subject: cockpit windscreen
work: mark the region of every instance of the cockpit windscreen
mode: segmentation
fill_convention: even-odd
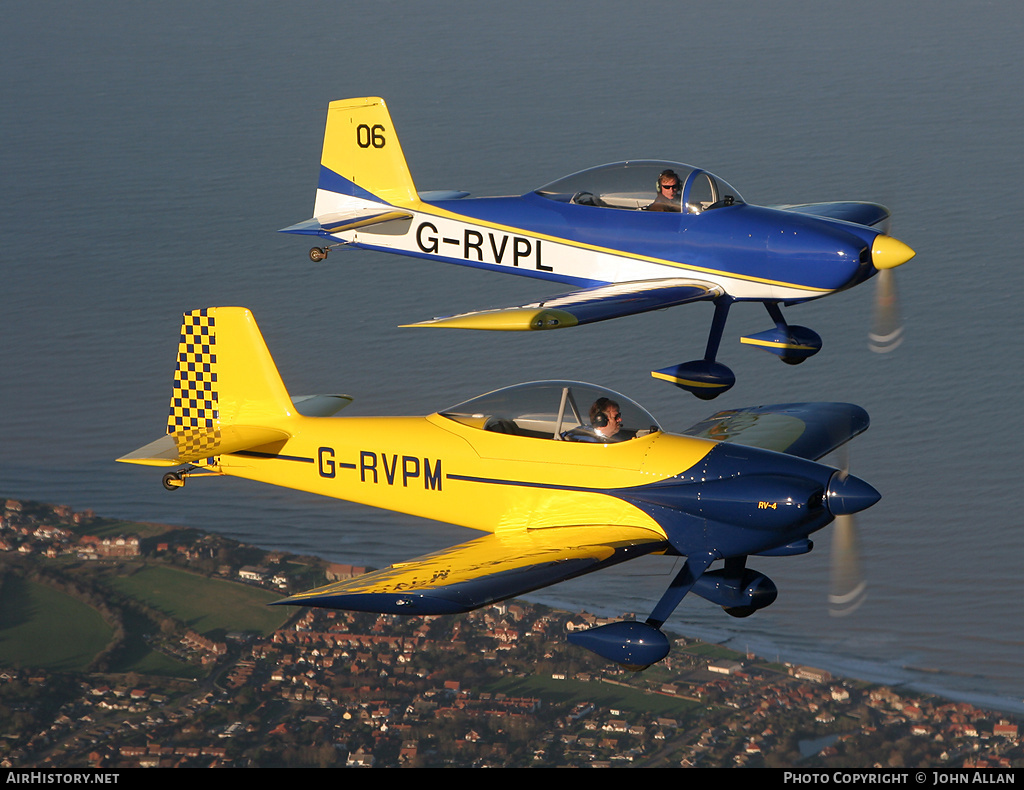
[[[667,171],[675,174],[680,188],[675,197],[676,210],[680,211],[684,205],[687,213],[698,214],[708,209],[743,203],[742,197],[731,185],[707,171],[682,163],[657,160],[639,160],[608,164],[578,172],[536,189],[536,194],[555,201],[605,208],[632,210],[651,210],[658,196],[661,177]]]
[[[481,430],[551,440],[577,440],[581,433],[593,432],[596,422],[593,416],[597,411],[604,414],[618,412],[622,423],[611,442],[625,441],[661,430],[652,415],[633,401],[608,389],[594,385],[567,381],[545,381],[517,385],[483,395],[440,412],[442,416]]]

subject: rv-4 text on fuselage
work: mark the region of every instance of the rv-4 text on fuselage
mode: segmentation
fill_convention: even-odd
[[[432,319],[411,326],[504,330],[540,330],[564,328],[697,301],[712,301],[716,307],[704,358],[651,373],[707,400],[730,388],[736,379],[730,369],[716,360],[730,306],[739,300],[764,303],[775,327],[740,339],[795,365],[818,352],[822,341],[815,331],[786,323],[780,306],[812,300],[850,288],[911,259],[914,250],[888,234],[890,210],[868,202],[840,202],[764,207],[747,204],[733,187],[710,172],[680,163],[650,160],[621,162],[584,170],[517,197],[468,198],[461,192],[417,192],[384,101],[376,97],[334,101],[329,107],[313,218],[282,230],[326,240],[309,251],[314,262],[341,244],[565,283],[579,289],[534,303]],[[876,348],[887,349],[899,343],[901,331],[890,307],[872,334]],[[889,274],[878,282],[892,302]]]
[[[836,403],[785,404],[722,412],[680,434],[666,433],[646,410],[623,396],[594,385],[563,381],[535,382],[502,389],[424,417],[334,417],[352,399],[342,395],[290,397],[250,312],[238,306],[197,310],[184,315],[166,435],[118,461],[179,468],[164,475],[164,486],[174,490],[195,475],[231,475],[460,525],[487,533],[483,537],[372,573],[291,596],[278,603],[414,615],[460,613],[647,554],[686,556],[684,565],[646,622],[621,621],[572,635],[569,639],[629,667],[644,667],[666,656],[670,646],[660,627],[689,591],[724,607],[731,614],[743,617],[774,602],[777,588],[768,577],[746,566],[747,557],[799,555],[812,550],[810,535],[839,517],[870,507],[880,496],[867,482],[815,461],[867,428],[867,414],[855,405]]]

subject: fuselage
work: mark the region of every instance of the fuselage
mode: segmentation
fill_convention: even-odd
[[[366,248],[583,286],[678,277],[715,283],[736,300],[800,301],[820,297],[862,281],[875,273],[870,262],[870,244],[879,231],[856,224],[741,203],[695,214],[634,211],[578,205],[529,193],[521,197],[465,199],[413,205],[413,217],[334,234],[332,238]]]
[[[822,500],[833,468],[783,454],[658,431],[618,443],[578,443],[498,433],[435,414],[424,417],[380,418],[284,418],[277,426],[293,436],[281,445],[221,456],[214,469],[223,473],[491,532],[565,526],[608,525],[641,527],[665,537],[679,554],[709,550],[721,556],[755,553],[792,543],[833,520]]]

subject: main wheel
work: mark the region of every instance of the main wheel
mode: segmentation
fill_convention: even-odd
[[[309,250],[309,256],[312,262],[319,262],[325,259],[327,254],[326,250],[322,248],[314,247]]]
[[[179,473],[168,473],[163,476],[162,481],[164,488],[169,491],[173,491],[184,486],[184,481],[182,477]]]

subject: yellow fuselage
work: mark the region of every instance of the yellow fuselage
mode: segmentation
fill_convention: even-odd
[[[217,458],[210,468],[224,474],[292,488],[490,532],[573,525],[606,524],[641,527],[664,533],[652,518],[629,503],[602,491],[638,486],[668,479],[695,465],[716,443],[658,432],[648,436],[614,444],[585,444],[492,433],[435,414],[425,417],[365,418],[319,418],[289,417],[274,425],[292,435],[291,440]]]

